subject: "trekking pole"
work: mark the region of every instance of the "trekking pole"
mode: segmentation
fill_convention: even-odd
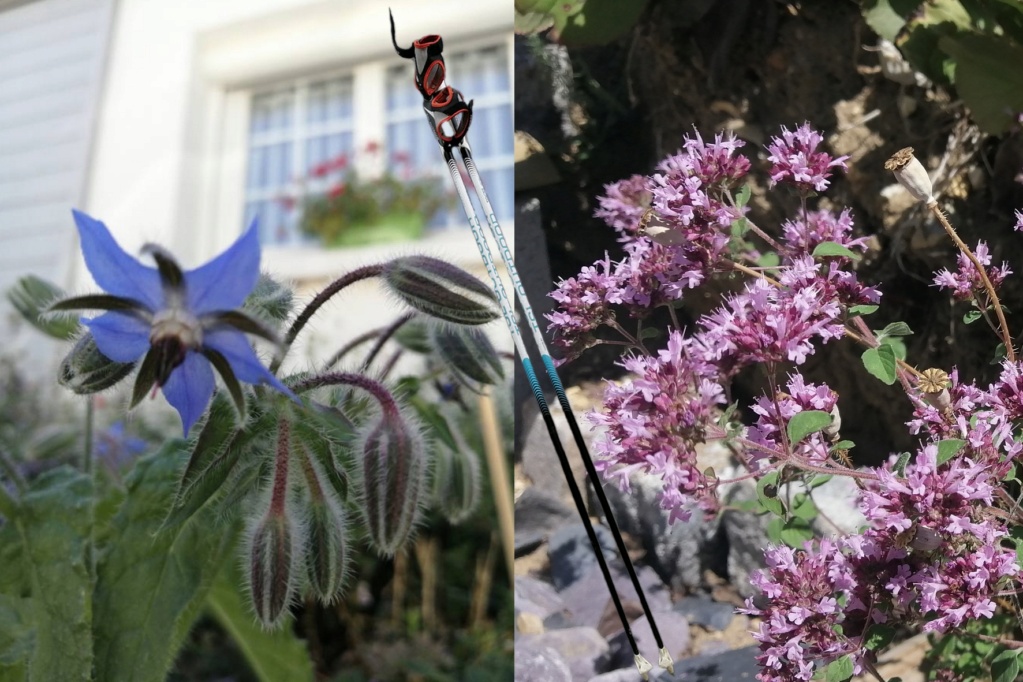
[[[478,199],[487,214],[487,220],[532,331],[549,379],[553,385],[619,551],[659,648],[659,665],[673,674],[673,662],[663,642],[608,502],[571,407],[549,353],[515,267],[513,258],[476,168],[466,137],[472,116],[472,101],[466,103],[460,92],[444,84],[445,70],[442,54],[443,44],[440,36],[431,35],[414,42],[411,48],[400,48],[396,42],[393,14],[391,20],[392,43],[401,57],[414,59],[416,64],[416,86],[424,98],[424,109],[443,152],[454,185],[501,307],[503,314],[557,455],[574,501],[633,652],[637,668],[645,680],[653,666],[640,654],[580,491],[527,351],[515,317],[514,310],[498,274],[478,217],[467,192],[453,149],[457,148],[474,187]]]

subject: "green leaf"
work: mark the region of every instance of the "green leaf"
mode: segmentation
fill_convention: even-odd
[[[796,496],[790,511],[792,516],[806,521],[810,521],[818,515],[818,508],[812,499],[807,495],[802,494]]]
[[[956,59],[955,83],[957,91],[969,108],[973,118],[986,133],[996,135],[1006,132],[1014,122],[1013,112],[1023,111],[1023,71],[1011,66],[1023,63],[1023,47],[1003,37],[990,33],[985,34],[961,32],[944,36],[938,40],[938,47]]]
[[[769,541],[773,544],[781,544],[782,542],[781,535],[784,524],[783,519],[777,516],[771,518],[767,525],[766,530]]]
[[[740,208],[746,206],[751,196],[751,188],[749,184],[745,184],[736,192],[735,199],[735,205]]]
[[[0,593],[0,670],[5,666],[11,666],[27,664],[34,648],[35,636],[32,620],[32,615],[34,608],[33,599],[28,597],[23,598]]]
[[[963,317],[963,323],[967,325],[971,324],[976,321],[982,317],[982,312],[978,310],[969,310]]]
[[[855,443],[850,440],[841,440],[831,446],[830,451],[841,450],[847,450],[851,449],[855,447]]]
[[[210,586],[238,536],[237,524],[218,523],[216,511],[206,507],[198,512],[192,522],[158,532],[173,497],[178,475],[188,456],[180,441],[170,441],[156,453],[138,461],[125,483],[127,490],[125,501],[111,522],[111,542],[98,565],[94,604],[95,670],[97,679],[106,682],[163,682],[180,645],[203,605]]]
[[[912,335],[914,333],[908,325],[904,322],[899,321],[888,324],[883,330],[876,331],[880,340],[883,338],[898,337]]]
[[[776,252],[768,251],[760,254],[757,263],[759,267],[770,268],[777,267],[781,263],[780,258]]]
[[[780,532],[780,537],[783,542],[790,547],[797,549],[803,548],[805,542],[813,539],[814,535],[808,521],[802,518],[794,517],[785,522]]]
[[[966,444],[966,440],[956,439],[946,439],[937,443],[937,464],[940,465],[952,459]]]
[[[833,478],[833,474],[818,474],[807,484],[808,490],[813,490],[823,485],[829,481]]]
[[[790,420],[787,427],[787,431],[790,444],[794,445],[810,434],[821,430],[829,426],[832,422],[832,417],[829,413],[817,410],[808,410],[795,414]]]
[[[238,588],[244,582],[241,573],[233,561],[220,572],[207,598],[207,607],[210,613],[229,635],[242,653],[259,682],[305,682],[314,680],[314,672],[309,655],[303,642],[294,635],[291,627],[268,631],[256,623],[247,599]]]
[[[587,0],[582,10],[569,18],[560,37],[565,44],[578,47],[607,44],[628,31],[633,27],[646,7],[647,0],[634,0],[630,2],[621,2],[617,0]]]
[[[899,455],[893,469],[894,473],[898,476],[904,476],[905,472],[905,468],[909,461],[911,456],[909,452],[904,452]]]
[[[857,305],[849,308],[848,313],[850,317],[859,316],[863,316],[871,314],[875,312],[879,309],[878,305],[863,304],[865,305]]]
[[[894,42],[899,32],[905,24],[905,19],[892,8],[889,0],[867,0],[864,6],[863,15],[866,22],[877,34],[890,42]]]
[[[993,658],[991,662],[991,673],[993,682],[1015,682],[1019,677],[1021,668],[1020,665],[1020,658],[1023,651],[1016,649],[1006,649]]]
[[[433,436],[445,445],[457,451],[459,447],[445,417],[435,405],[424,400],[418,396],[409,401],[428,427]]]
[[[32,325],[47,335],[60,340],[69,340],[78,332],[80,325],[77,314],[54,314],[45,312],[53,302],[64,297],[65,293],[61,288],[47,281],[32,275],[20,278],[7,292],[7,298],[15,309]]]
[[[88,477],[66,466],[41,475],[22,498],[17,524],[25,550],[26,569],[30,578],[33,608],[31,617],[35,627],[35,646],[29,666],[31,681],[92,681],[93,651],[92,629],[94,622],[92,600],[93,585],[87,551],[92,524],[92,483]]]
[[[897,378],[896,369],[897,365],[895,353],[890,345],[885,344],[875,348],[867,349],[860,357],[867,371],[887,385],[893,385]]]
[[[834,661],[827,666],[825,673],[825,678],[827,682],[844,682],[852,677],[854,666],[851,656],[847,655]]]
[[[769,512],[779,517],[784,514],[784,509],[782,503],[777,497],[777,492],[776,487],[779,474],[775,471],[767,474],[757,482],[757,495],[761,505]]]
[[[830,241],[825,241],[817,245],[814,249],[811,255],[815,257],[846,257],[854,260],[858,260],[862,257],[848,248],[836,242]]]
[[[995,365],[1001,364],[1006,357],[1006,348],[1004,343],[1000,343],[996,346],[993,359],[988,364]]]
[[[874,624],[870,626],[864,641],[864,645],[868,650],[877,651],[889,645],[893,640],[896,633],[895,628],[888,625]]]

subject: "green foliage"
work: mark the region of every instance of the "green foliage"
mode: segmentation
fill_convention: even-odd
[[[859,260],[861,256],[847,247],[835,242],[830,241],[826,241],[817,245],[812,252],[812,256],[819,258],[826,257],[842,257],[849,258],[853,260]]]
[[[78,332],[80,325],[76,316],[68,313],[46,314],[46,309],[55,301],[64,297],[66,293],[59,287],[38,277],[30,275],[19,279],[7,292],[7,297],[13,306],[28,322],[48,336],[60,340],[69,340]]]
[[[20,501],[19,513],[15,519],[24,549],[23,557],[25,572],[29,579],[27,587],[31,596],[30,618],[35,630],[35,641],[28,667],[28,681],[88,681],[92,679],[93,646],[91,629],[93,625],[92,580],[87,544],[92,524],[91,496],[92,488],[90,479],[66,466],[40,476]]]
[[[795,414],[789,422],[787,428],[787,432],[790,444],[796,444],[812,433],[819,431],[829,426],[832,422],[832,416],[826,412],[815,410],[807,410]]]
[[[825,680],[828,682],[844,682],[852,677],[854,667],[853,662],[850,656],[846,655],[836,660],[829,664],[825,671]]]
[[[940,465],[952,459],[966,444],[966,440],[956,439],[947,439],[940,441],[937,445],[937,464]]]
[[[925,655],[922,667],[927,673],[926,679],[935,680],[937,671],[944,669],[950,670],[961,679],[974,680],[989,679],[1000,672],[1007,663],[1006,659],[999,660],[999,669],[996,670],[994,663],[1002,651],[1001,647],[992,642],[977,638],[977,634],[992,637],[1000,637],[1014,630],[1016,624],[1013,614],[997,612],[991,619],[980,619],[964,622],[957,634],[933,635],[928,636],[932,647]]]
[[[126,482],[127,492],[124,502],[112,520],[112,545],[104,549],[97,570],[94,628],[97,678],[111,682],[122,680],[139,682],[163,680],[177,650],[202,607],[207,592],[234,544],[238,532],[236,525],[218,525],[214,510],[205,509],[190,523],[161,531],[166,509],[170,506],[179,472],[188,456],[181,441],[170,441],[156,453],[139,461]]]
[[[896,370],[897,364],[895,352],[890,344],[883,344],[875,348],[867,349],[861,356],[862,363],[869,373],[888,385],[894,384],[897,378]]]
[[[868,0],[864,5],[864,16],[868,24],[882,37],[895,43],[909,62],[933,81],[954,86],[971,111],[974,120],[989,134],[1003,133],[1015,122],[1013,114],[1023,111],[1023,73],[1017,66],[1023,62],[1023,4],[1016,2],[980,2],[976,0],[934,0],[924,3],[895,0]]]
[[[300,682],[314,680],[314,672],[305,646],[288,628],[269,631],[256,624],[252,616],[247,597],[239,587],[243,581],[240,572],[233,562],[228,562],[214,583],[208,595],[207,606],[210,613],[231,637],[243,654],[250,667],[260,682]]]
[[[630,30],[646,8],[647,0],[636,0],[628,3],[614,0],[515,0],[515,31],[521,34],[529,34],[551,29],[551,37],[573,46],[589,46],[609,43]]]

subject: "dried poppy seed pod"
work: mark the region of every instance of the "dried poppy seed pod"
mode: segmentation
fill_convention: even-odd
[[[913,148],[908,147],[900,150],[894,154],[883,164],[886,170],[892,171],[899,183],[916,199],[923,202],[929,207],[937,203],[933,193],[931,180],[926,170],[913,153]]]
[[[385,405],[379,418],[370,420],[359,440],[358,457],[363,491],[361,509],[371,543],[382,555],[393,556],[411,537],[425,501],[425,481],[428,462],[419,426],[403,416],[395,405]]]
[[[943,412],[951,407],[951,401],[948,389],[949,377],[947,373],[937,368],[930,368],[923,371],[917,387],[922,391],[922,398],[930,405]]]

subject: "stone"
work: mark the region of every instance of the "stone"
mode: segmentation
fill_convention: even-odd
[[[546,682],[574,682],[570,668],[562,655],[554,648],[546,645],[536,636],[528,636],[515,639],[515,671],[514,675],[516,680],[542,680]]]
[[[704,570],[723,570],[726,554],[718,539],[718,523],[714,520],[706,521],[699,512],[688,522],[669,522],[668,512],[661,508],[659,498],[663,485],[659,476],[643,473],[634,473],[630,478],[630,490],[625,493],[613,485],[605,485],[604,490],[620,529],[636,539],[646,552],[647,562],[660,574],[673,590],[688,591],[700,587]]]
[[[521,638],[519,641],[536,639],[557,652],[565,661],[570,669],[573,680],[587,680],[595,675],[607,670],[609,658],[609,647],[607,642],[595,629],[588,627],[572,627]],[[533,679],[540,680],[545,678],[520,678],[516,673],[516,679]]]
[[[675,662],[689,649],[690,643],[689,623],[683,615],[674,611],[653,612],[663,642]],[[656,663],[659,650],[649,622],[646,618],[639,618],[631,623],[631,629],[640,652],[651,662]],[[633,654],[624,630],[620,631],[609,639],[612,667],[623,668],[634,663]]]
[[[754,658],[760,651],[756,645],[710,655],[702,655],[675,661],[675,679],[690,682],[753,682],[761,669]]]
[[[556,613],[560,613],[566,609],[566,603],[550,584],[528,576],[516,576],[514,583],[514,600],[516,613],[531,613],[539,617],[541,621]]]
[[[575,624],[600,627],[603,615],[608,608],[614,613],[613,603],[599,567],[593,566],[584,576],[560,593],[571,619]],[[661,582],[659,577],[650,567],[640,566],[637,570],[637,576],[652,612],[671,610],[670,593]],[[639,603],[638,595],[627,574],[620,568],[612,573],[613,581],[623,605],[629,602]]]
[[[675,603],[674,610],[684,615],[690,624],[696,624],[713,631],[721,631],[727,628],[735,616],[735,607],[731,604],[716,602],[707,597],[702,596],[687,596]]]
[[[592,569],[599,570],[598,561],[585,529],[582,523],[565,524],[551,535],[548,542],[548,549],[552,582],[554,586],[559,592],[564,590],[585,575]],[[594,529],[609,565],[613,565],[617,558],[615,543],[610,531],[604,526],[594,524]]]
[[[515,555],[520,556],[533,550],[548,537],[553,530],[576,518],[576,513],[570,509],[554,495],[536,486],[528,486],[516,500],[514,509],[515,537]]]
[[[516,632],[525,635],[543,634],[545,630],[544,625],[544,621],[537,614],[523,611],[516,616]]]
[[[727,562],[729,581],[744,598],[753,596],[756,591],[750,582],[750,575],[753,571],[765,567],[763,551],[770,543],[767,533],[767,526],[773,515],[727,509],[721,516],[721,523],[728,540],[729,552]],[[746,480],[730,487],[725,494],[725,503],[730,506],[739,505],[756,499],[755,481]]]

